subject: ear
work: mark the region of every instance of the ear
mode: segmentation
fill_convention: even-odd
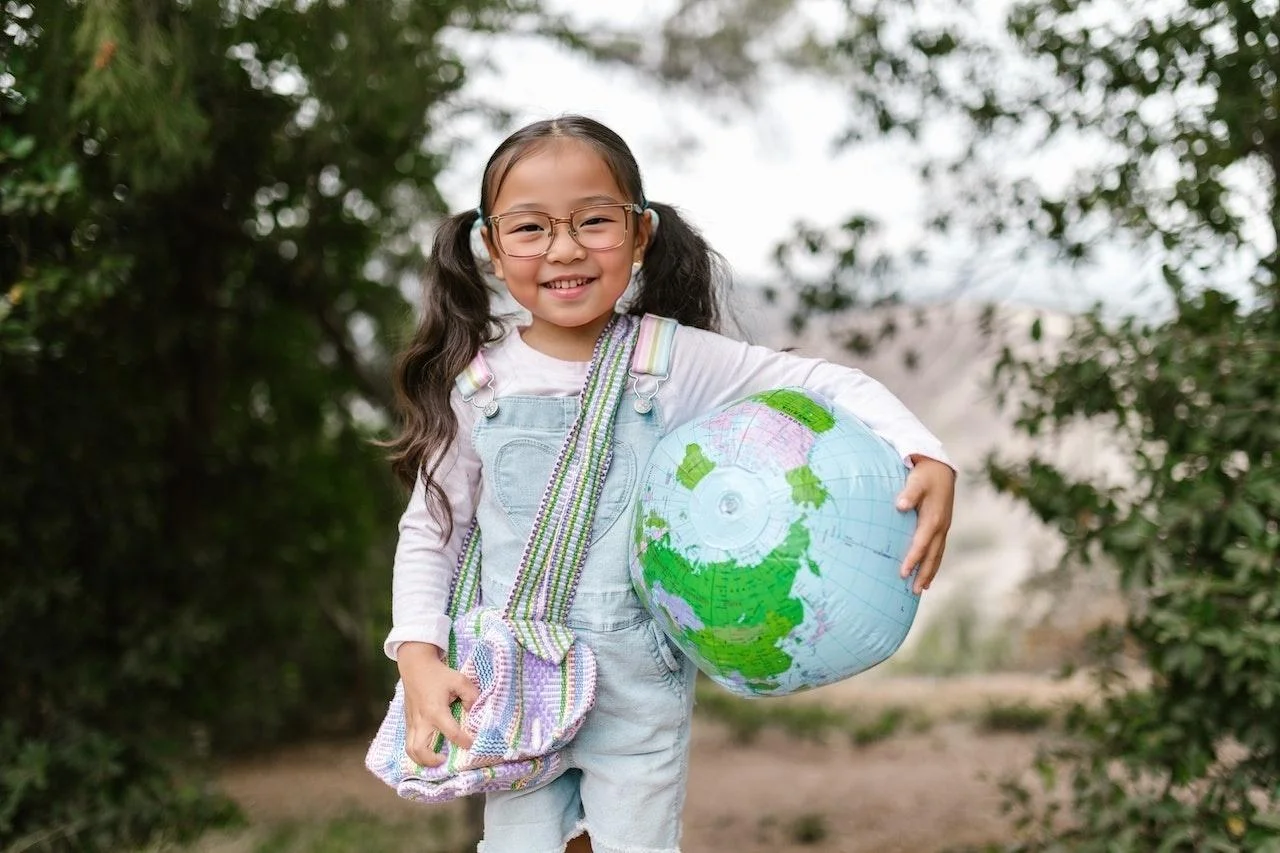
[[[490,236],[490,230],[488,226],[483,226],[480,230],[482,239],[488,252],[494,276],[500,280],[504,280],[504,275],[502,267],[502,257]]]
[[[637,228],[635,244],[633,252],[633,262],[642,263],[653,233],[652,221],[647,211],[637,215]]]

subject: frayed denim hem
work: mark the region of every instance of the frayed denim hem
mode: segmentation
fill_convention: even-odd
[[[681,853],[680,847],[662,848],[645,847],[627,844],[615,844],[602,839],[591,833],[588,819],[580,822],[571,835],[565,841],[566,845],[572,839],[584,833],[591,834],[592,853]]]
[[[565,837],[562,843],[567,847],[568,843],[574,839],[587,833],[588,831],[586,819],[580,819],[571,831]],[[594,853],[594,838],[593,840],[593,853]],[[560,848],[563,852],[564,847]]]

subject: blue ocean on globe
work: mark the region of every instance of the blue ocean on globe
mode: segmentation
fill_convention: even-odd
[[[908,472],[895,450],[858,420],[812,392],[785,387],[747,397],[677,428],[660,441],[641,480],[630,565],[633,584],[662,629],[712,680],[736,694],[750,696],[790,694],[845,679],[883,662],[902,645],[914,620],[919,600],[899,571],[915,529],[916,513],[898,511],[893,505]]]

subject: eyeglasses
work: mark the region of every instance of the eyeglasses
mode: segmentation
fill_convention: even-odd
[[[558,218],[539,211],[523,211],[491,216],[486,219],[498,249],[508,257],[524,259],[540,257],[550,250],[554,237],[554,229],[557,223],[567,223],[569,236],[584,250],[605,251],[619,247],[627,240],[632,213],[639,214],[644,211],[640,205],[632,203],[614,203],[577,208],[571,211],[568,217]]]

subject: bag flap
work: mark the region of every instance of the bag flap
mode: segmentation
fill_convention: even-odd
[[[562,661],[577,638],[575,634],[569,626],[533,619],[506,619],[505,621],[516,640],[526,650],[544,660],[554,663]]]

